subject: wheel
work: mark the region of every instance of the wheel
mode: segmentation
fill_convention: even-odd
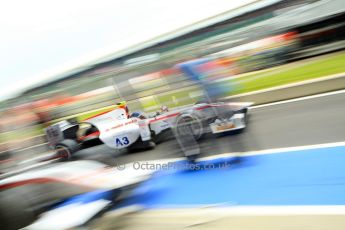
[[[74,140],[70,139],[66,139],[61,142],[57,144],[56,144],[55,148],[57,151],[58,156],[64,159],[69,159],[71,158],[73,153],[77,152],[80,148],[79,144]]]
[[[195,140],[199,140],[203,136],[204,132],[203,124],[201,120],[196,116],[192,114],[182,114],[181,116],[177,118],[176,127],[176,131],[179,136],[181,131],[183,132],[185,131],[190,132],[188,131],[192,132],[193,136],[194,136]]]
[[[199,156],[200,152],[199,144],[198,143],[198,139],[200,139],[203,133],[203,127],[201,121],[195,117],[190,114],[185,114],[183,115],[177,119],[176,127],[174,128],[174,132],[176,140],[179,145],[181,150],[184,155],[189,161],[193,161]]]

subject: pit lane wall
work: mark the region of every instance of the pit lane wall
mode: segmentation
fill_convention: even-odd
[[[326,77],[295,83],[290,84],[277,87],[273,87],[268,89],[256,91],[248,93],[237,95],[231,96],[224,99],[234,101],[252,101],[256,105],[275,102],[285,100],[306,96],[308,96],[322,93],[339,90],[345,89],[345,73],[341,73],[339,74],[331,75]]]

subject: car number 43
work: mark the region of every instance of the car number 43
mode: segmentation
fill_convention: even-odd
[[[129,144],[129,140],[128,137],[119,137],[121,138],[116,138],[115,141],[117,147],[121,146],[125,146]]]

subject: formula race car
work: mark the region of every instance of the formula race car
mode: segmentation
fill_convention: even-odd
[[[198,103],[194,105],[176,109],[170,111],[165,105],[160,111],[149,117],[140,112],[135,112],[130,114],[126,103],[119,103],[117,108],[111,111],[105,113],[99,114],[81,122],[72,121],[68,120],[59,122],[47,128],[46,133],[49,144],[52,148],[56,149],[59,157],[67,159],[71,158],[73,154],[79,150],[104,144],[113,149],[121,149],[126,148],[129,150],[154,148],[156,143],[160,142],[166,139],[169,135],[173,135],[177,138],[183,134],[179,128],[184,127],[188,127],[188,132],[192,134],[193,138],[197,141],[206,133],[211,133],[215,134],[237,130],[243,130],[247,125],[248,107],[253,104],[247,102],[235,103],[216,102],[218,103]]]
[[[134,170],[130,168],[123,169],[113,168],[95,161],[74,161],[72,162],[63,162],[43,165],[39,165],[35,168],[15,175],[3,175],[0,179],[0,225],[2,230],[27,229],[69,229],[84,225],[104,212],[117,205],[119,201],[129,199],[133,194],[133,189],[142,182],[150,178],[154,170]]]

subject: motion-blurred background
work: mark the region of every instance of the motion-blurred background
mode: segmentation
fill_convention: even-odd
[[[345,208],[344,140],[345,44],[345,0],[247,0],[243,1],[185,0],[166,1],[152,0],[45,1],[41,0],[23,1],[15,0],[0,3],[0,87],[0,223],[12,223],[7,229],[26,226],[36,220],[48,219],[48,226],[82,226],[82,228],[113,229],[117,227],[124,229],[158,229],[213,228],[256,229],[343,229]],[[192,105],[205,99],[205,93],[223,102],[249,102],[246,107],[240,109],[245,129],[234,133],[215,133],[197,142],[193,138],[184,138],[185,145],[201,149],[196,164],[203,167],[198,170],[177,170],[171,166],[190,165],[181,154],[182,145],[172,138],[161,144],[150,139],[143,151],[132,151],[128,148],[116,149],[101,144],[82,149],[76,147],[74,152],[60,146],[57,151],[48,146],[45,128],[58,122],[70,119],[80,121],[112,110],[118,106],[139,114],[149,133],[153,119],[163,120],[172,114],[179,116]],[[90,196],[108,202],[82,223],[73,223],[87,213],[77,208],[75,216],[59,210],[65,202],[73,208],[94,203]],[[168,170],[133,168],[149,164],[161,166],[165,163],[169,164]],[[119,210],[133,206],[143,211],[117,216]],[[97,128],[82,138],[101,133]],[[221,116],[206,119],[215,123]],[[86,190],[74,192],[73,185]],[[130,197],[122,196],[125,186]],[[212,109],[223,104],[203,106]],[[55,203],[49,203],[48,196],[53,196]],[[60,159],[59,150],[68,157]],[[38,215],[47,211],[52,211],[50,215]],[[119,110],[123,118],[127,110]],[[231,107],[232,117],[238,114]],[[133,175],[141,180],[130,181]],[[138,142],[141,146],[146,140],[142,138]],[[170,132],[175,131],[167,122]],[[139,121],[134,119],[125,125]],[[36,201],[38,209],[32,207]],[[56,185],[63,185],[60,190]]]
[[[61,72],[26,88],[15,95],[0,102],[1,115],[0,124],[0,152],[2,163],[15,164],[16,160],[46,151],[44,127],[57,121],[69,118],[76,118],[82,120],[95,114],[114,108],[116,102],[126,100],[132,110],[142,110],[146,112],[152,112],[165,105],[171,108],[194,103],[203,95],[197,84],[185,76],[176,66],[180,63],[197,59],[206,60],[199,70],[203,76],[221,84],[224,91],[224,97],[232,97],[246,93],[291,83],[313,79],[344,72],[345,49],[345,3],[341,0],[291,0],[287,1],[271,0],[252,1],[224,12],[154,38],[137,43],[118,51]],[[194,14],[191,8],[189,13]]]

